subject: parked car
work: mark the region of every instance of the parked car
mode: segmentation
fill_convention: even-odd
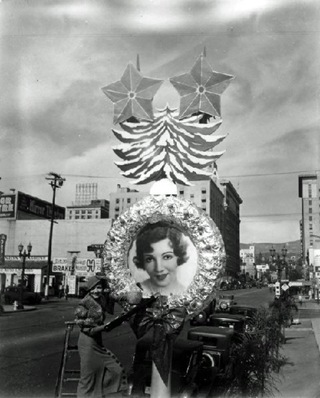
[[[236,304],[236,303],[234,300],[234,295],[220,295],[217,302],[216,309],[217,311],[226,312],[228,311],[231,305]]]
[[[199,313],[192,318],[190,320],[190,325],[193,326],[197,326],[206,325],[209,318],[211,314],[215,313],[216,309],[217,300],[215,299],[213,299],[209,304],[208,306],[207,306]]]
[[[4,300],[5,304],[13,304],[15,300],[16,301],[20,301],[20,295],[21,293],[20,286],[9,286],[4,289]],[[29,291],[24,287],[23,288],[23,304],[38,304],[41,302],[42,298],[40,294],[41,293],[37,293]]]
[[[231,353],[233,348],[237,341],[237,334],[233,329],[221,327],[207,326],[198,326],[200,327],[191,328],[188,332],[188,339],[204,343],[203,344],[202,376],[206,382],[206,376],[210,379],[214,386],[215,379],[222,379],[226,377],[232,377],[233,373],[233,364],[231,358]]]
[[[240,315],[244,315],[247,319],[249,318],[253,318],[254,316],[257,312],[257,308],[252,306],[244,305],[240,305],[234,304],[230,306],[229,311],[230,314]]]
[[[246,328],[246,317],[243,315],[237,315],[226,313],[217,313],[210,316],[207,324],[210,326],[219,327],[229,328],[234,330],[236,332],[241,333],[245,332]]]

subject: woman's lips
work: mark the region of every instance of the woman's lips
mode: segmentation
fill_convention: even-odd
[[[161,274],[159,275],[155,275],[155,278],[160,281],[162,281],[166,278],[168,274]]]

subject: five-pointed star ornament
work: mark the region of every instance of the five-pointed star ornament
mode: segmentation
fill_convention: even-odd
[[[221,113],[220,96],[228,86],[230,82],[234,77],[231,75],[221,73],[214,71],[206,60],[204,55],[201,55],[197,60],[190,72],[171,78],[170,81],[181,97],[180,100],[180,108],[179,119],[181,119],[196,114],[200,112],[212,116],[217,116],[221,117]]]
[[[155,94],[163,82],[163,80],[144,77],[142,75],[130,62],[124,72],[120,80],[107,86],[102,88],[102,90],[107,97],[114,103],[114,124],[120,123],[126,121],[132,117],[138,120],[144,120],[153,121],[153,114],[152,101]]]

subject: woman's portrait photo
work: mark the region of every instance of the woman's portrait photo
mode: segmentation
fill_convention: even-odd
[[[197,251],[190,239],[178,226],[170,223],[161,221],[154,224],[148,224],[140,230],[129,251],[128,260],[128,265],[132,273],[133,277],[146,294],[151,294],[157,292],[163,295],[180,294],[185,292],[192,281],[197,269]]]

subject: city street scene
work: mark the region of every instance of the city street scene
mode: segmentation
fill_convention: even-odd
[[[0,109],[0,398],[105,398],[109,397],[192,398],[320,398],[320,235],[319,28],[320,8],[317,0],[188,0],[117,1],[87,0],[0,0],[2,62],[0,77],[3,94]]]

